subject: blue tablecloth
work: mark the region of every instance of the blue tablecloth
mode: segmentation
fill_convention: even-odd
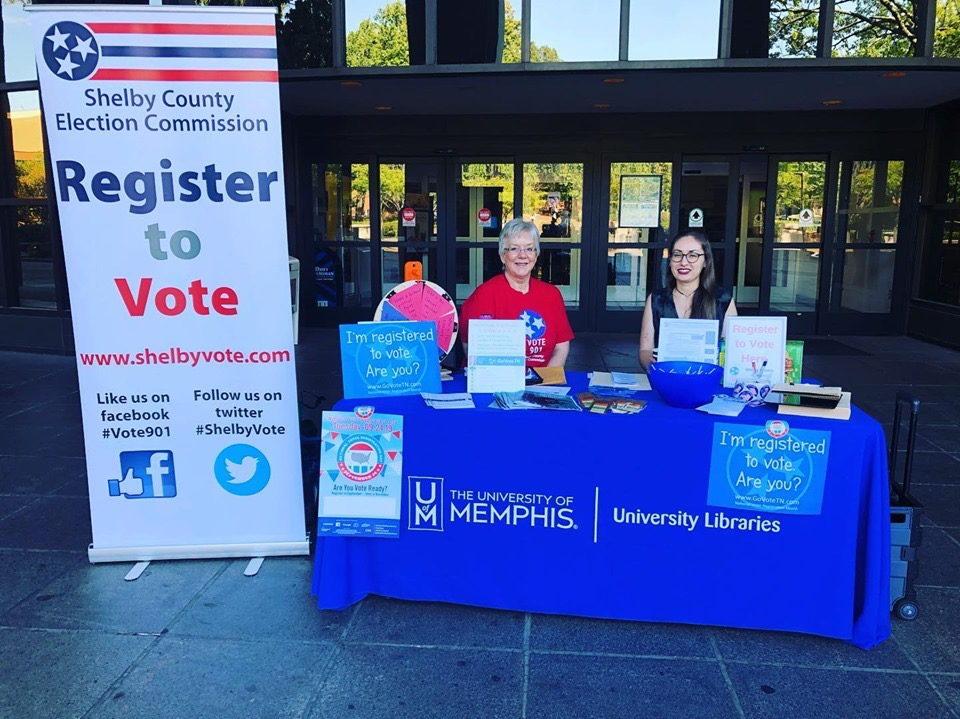
[[[530,612],[794,631],[839,638],[868,649],[890,636],[890,569],[889,498],[884,435],[880,424],[855,408],[849,421],[778,415],[771,407],[747,408],[735,419],[665,406],[653,391],[643,393],[649,405],[637,416],[539,410],[509,411],[488,408],[490,395],[475,395],[476,410],[431,410],[417,397],[340,401],[335,409],[347,411],[362,403],[404,417],[403,504],[400,539],[328,537],[317,542],[313,586],[320,609],[343,609],[371,593],[409,600],[430,600]],[[709,506],[707,496],[716,422],[761,426],[777,417],[787,419],[791,427],[831,432],[821,513],[800,515]],[[585,375],[567,373],[574,392],[585,388]],[[724,526],[730,518],[757,519],[749,527]],[[447,392],[464,390],[462,378],[443,384]],[[779,522],[776,531],[758,529],[763,519]]]

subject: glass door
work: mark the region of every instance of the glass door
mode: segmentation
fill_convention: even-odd
[[[581,256],[583,244],[584,212],[584,162],[525,162],[522,166],[522,212],[524,218],[535,223],[541,233],[541,252],[533,276],[557,286],[569,310],[579,310],[581,300]]]
[[[790,319],[788,329],[791,334],[807,334],[816,331],[816,324],[824,240],[823,233],[828,182],[828,166],[825,159],[781,158],[771,164],[772,182],[775,189],[773,206],[765,214],[765,221],[770,227],[764,238],[763,276],[767,281],[762,283],[760,308],[764,314],[785,315]]]
[[[462,161],[455,166],[454,190],[456,206],[454,216],[456,235],[455,261],[456,265],[456,302],[461,305],[478,285],[502,272],[502,264],[499,257],[499,234],[504,224],[514,217],[514,164],[510,161]]]
[[[647,295],[657,287],[661,259],[669,238],[671,219],[673,175],[674,163],[669,161],[624,161],[614,158],[604,163],[608,173],[608,193],[600,199],[607,207],[605,240],[599,258],[603,264],[597,286],[604,289],[597,304],[597,328],[602,331],[638,331]]]
[[[378,164],[381,294],[385,294],[405,279],[409,262],[420,262],[422,278],[434,282],[440,282],[437,244],[438,230],[438,185],[439,169],[437,160],[384,160]]]
[[[903,323],[903,304],[893,301],[897,293],[897,255],[905,163],[900,159],[844,160],[839,161],[839,187],[835,233],[826,250],[830,259],[831,273],[828,298],[818,328],[820,332],[866,334],[891,332]]]
[[[736,288],[736,228],[741,214],[738,207],[739,193],[730,189],[739,187],[736,182],[731,183],[731,176],[735,181],[739,174],[740,159],[684,157],[682,165],[677,231],[697,230],[703,233],[711,243],[716,278],[719,285],[731,291]],[[664,259],[661,263],[661,283],[665,282],[668,269]]]

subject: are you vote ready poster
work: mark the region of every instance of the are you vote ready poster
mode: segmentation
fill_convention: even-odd
[[[306,553],[286,239],[274,9],[201,7],[29,6],[70,290],[81,399],[93,535],[90,561]]]

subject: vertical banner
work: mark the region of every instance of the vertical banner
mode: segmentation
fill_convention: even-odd
[[[274,13],[273,9],[55,6],[29,6],[69,283],[81,398],[93,534],[90,561],[229,556],[306,554],[288,271]]]

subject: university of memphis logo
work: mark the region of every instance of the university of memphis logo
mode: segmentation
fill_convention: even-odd
[[[538,313],[532,310],[525,310],[520,313],[519,318],[524,321],[526,337],[529,341],[542,338],[546,331],[546,324],[542,316]]]
[[[444,528],[444,516],[442,503],[444,478],[424,477],[409,476],[408,481],[408,529],[413,530],[436,531],[442,532]]]
[[[58,77],[72,81],[81,80],[88,77],[96,70],[100,56],[100,49],[95,37],[89,28],[82,24],[70,21],[63,21],[52,25],[44,37],[42,52],[45,63],[51,72]]]
[[[357,482],[368,482],[383,473],[385,463],[384,453],[378,441],[371,437],[363,435],[356,435],[341,444],[337,456],[337,467],[347,479]]]

